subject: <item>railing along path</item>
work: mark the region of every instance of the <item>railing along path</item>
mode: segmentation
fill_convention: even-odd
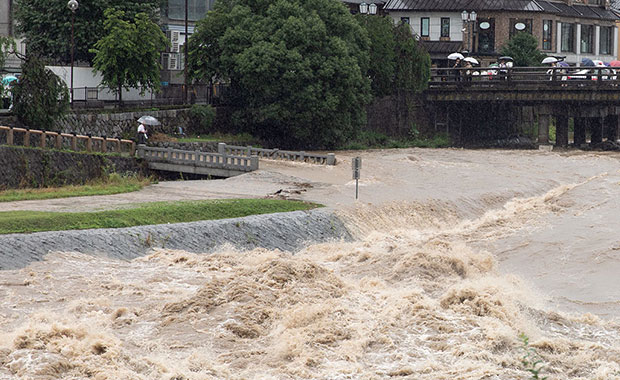
[[[0,134],[4,135],[3,140],[8,145],[18,145],[28,147],[32,146],[42,148],[69,149],[73,151],[124,153],[135,154],[135,142],[131,140],[92,136],[54,132],[41,130],[9,127],[7,126],[0,126]]]

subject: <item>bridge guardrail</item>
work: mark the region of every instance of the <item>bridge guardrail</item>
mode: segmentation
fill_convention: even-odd
[[[144,145],[139,145],[137,149],[138,151],[138,156],[148,161],[173,163],[174,164],[189,165],[243,171],[253,171],[258,169],[258,156],[248,156],[212,153],[197,151],[188,151],[169,148],[164,148],[148,147]]]
[[[240,146],[229,145],[224,143],[218,143],[218,154],[231,154],[241,156],[255,156],[272,159],[276,159],[327,165],[335,165],[336,162],[335,153],[321,154],[313,154],[302,151],[290,151],[275,149],[269,149],[257,148],[249,146],[244,147]]]
[[[516,84],[544,86],[552,86],[559,89],[592,88],[599,88],[604,87],[617,88],[620,84],[620,71],[613,67],[513,67],[509,68],[489,67],[477,67],[473,68],[431,68],[431,77],[429,83],[429,89],[438,89],[454,87],[510,87]]]
[[[135,142],[131,140],[112,138],[108,138],[105,136],[88,136],[75,134],[61,133],[42,130],[30,129],[4,126],[0,126],[0,134],[4,134],[4,140],[7,145],[19,145],[29,147],[34,146],[42,148],[68,149],[74,151],[100,152],[127,153],[133,156],[135,153]],[[33,137],[38,140],[35,144]]]

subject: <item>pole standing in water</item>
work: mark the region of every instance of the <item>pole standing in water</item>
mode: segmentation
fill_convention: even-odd
[[[355,157],[352,161],[353,179],[357,180],[356,181],[356,186],[355,199],[358,199],[358,183],[360,176],[361,166],[362,160],[361,162],[361,157]]]

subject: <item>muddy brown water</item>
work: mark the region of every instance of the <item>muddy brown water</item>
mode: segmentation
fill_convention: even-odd
[[[620,234],[620,155],[571,152],[435,150],[410,149],[338,153],[339,164],[331,168],[298,163],[261,162],[261,171],[227,180],[163,183],[137,193],[109,197],[5,204],[3,209],[98,209],[152,200],[277,195],[322,202],[335,211],[358,239],[353,242],[310,244],[298,253],[259,249],[243,253],[227,247],[214,254],[204,255],[161,249],[129,262],[71,252],[57,252],[21,270],[0,272],[0,379],[393,379],[522,379],[531,377],[521,361],[524,352],[518,336],[525,333],[545,365],[541,374],[552,379],[620,379]],[[363,161],[359,201],[355,201],[350,159],[359,154]]]

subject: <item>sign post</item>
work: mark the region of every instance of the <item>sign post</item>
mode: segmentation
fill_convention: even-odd
[[[360,176],[360,174],[362,163],[361,157],[355,157],[352,161],[352,165],[353,177],[356,181],[356,187],[355,198],[357,201],[358,197],[358,183]]]

